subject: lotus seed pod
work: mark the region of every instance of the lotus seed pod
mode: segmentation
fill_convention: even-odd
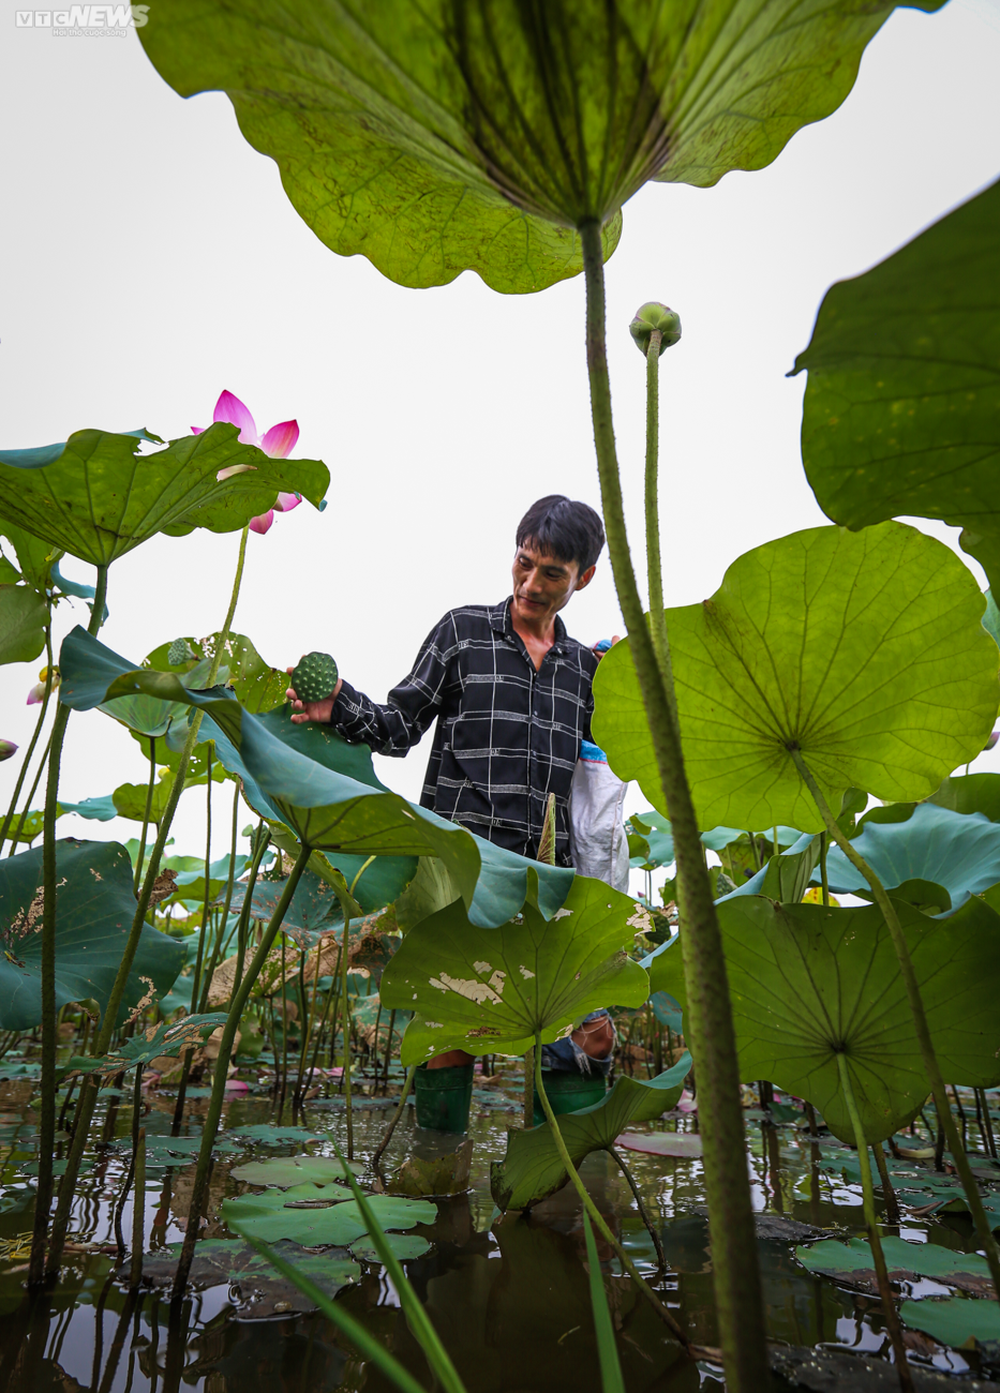
[[[667,348],[677,343],[681,337],[681,325],[679,315],[661,302],[646,302],[637,312],[630,325],[630,332],[640,351],[647,355],[651,333],[656,329],[661,332],[660,354]]]
[[[332,695],[338,679],[338,669],[335,660],[328,654],[322,652],[314,651],[302,657],[291,676],[290,685],[294,690],[299,700],[305,703],[314,703],[327,699]]]
[[[178,638],[172,642],[168,650],[167,657],[168,664],[171,666],[176,666],[186,661],[190,655],[190,651],[186,639],[182,638]]]

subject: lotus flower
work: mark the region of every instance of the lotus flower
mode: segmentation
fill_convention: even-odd
[[[9,759],[16,753],[19,748],[17,744],[11,741],[0,739],[0,762]]]
[[[26,704],[30,705],[40,703],[44,699],[49,670],[46,666],[39,673],[39,680],[29,692]],[[52,684],[53,691],[59,685],[60,675],[57,669],[53,669]]]
[[[994,730],[988,738],[986,745],[984,747],[984,752],[988,752],[994,748],[1000,740],[1000,729]]]
[[[297,422],[293,420],[277,424],[260,437],[251,413],[242,401],[228,390],[224,390],[219,397],[214,410],[212,421],[229,423],[239,428],[239,442],[257,447],[270,458],[287,458],[300,436]],[[250,530],[261,535],[266,534],[272,524],[275,511],[286,512],[296,507],[302,499],[297,493],[280,492],[273,509],[252,519],[249,524]],[[218,480],[254,469],[253,465],[236,465],[219,471]],[[194,434],[200,433],[205,428],[191,427]]]

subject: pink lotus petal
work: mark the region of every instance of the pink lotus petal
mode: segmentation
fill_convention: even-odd
[[[288,512],[297,507],[301,500],[301,496],[296,493],[279,492],[275,506],[275,510],[283,512]]]
[[[642,1133],[637,1132],[625,1132],[616,1138],[616,1144],[626,1149],[654,1155],[682,1158],[690,1158],[701,1157],[703,1150],[701,1135],[691,1133],[665,1132]]]
[[[204,432],[204,428],[200,427],[190,427],[192,434],[199,434]]]
[[[265,535],[271,527],[273,520],[274,514],[273,509],[252,519],[249,524],[250,530],[260,535]]]
[[[299,437],[299,429],[296,420],[290,420],[276,425],[270,428],[259,442],[260,447],[266,455],[272,458],[287,458],[291,451],[295,446]]]
[[[249,1092],[249,1085],[243,1080],[234,1078],[227,1079],[224,1086],[226,1091]]]
[[[214,422],[225,422],[239,427],[239,442],[256,446],[258,442],[257,430],[253,417],[243,402],[228,390],[224,390],[217,401],[213,416]]]
[[[43,700],[45,692],[45,682],[39,682],[32,687],[28,695],[26,705],[38,704]]]

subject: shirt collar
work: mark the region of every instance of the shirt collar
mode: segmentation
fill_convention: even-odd
[[[490,608],[489,612],[491,628],[499,634],[512,637],[516,637],[510,614],[510,607],[513,596],[508,596],[504,601]],[[567,632],[561,617],[557,613],[554,623],[555,633],[553,647],[550,651],[562,655]]]

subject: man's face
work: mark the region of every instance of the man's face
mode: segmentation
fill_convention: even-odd
[[[533,544],[527,542],[516,549],[512,569],[513,589],[512,616],[534,626],[547,624],[568,602],[573,593],[589,584],[595,569],[593,565],[581,574],[577,562],[567,562],[538,550]]]

